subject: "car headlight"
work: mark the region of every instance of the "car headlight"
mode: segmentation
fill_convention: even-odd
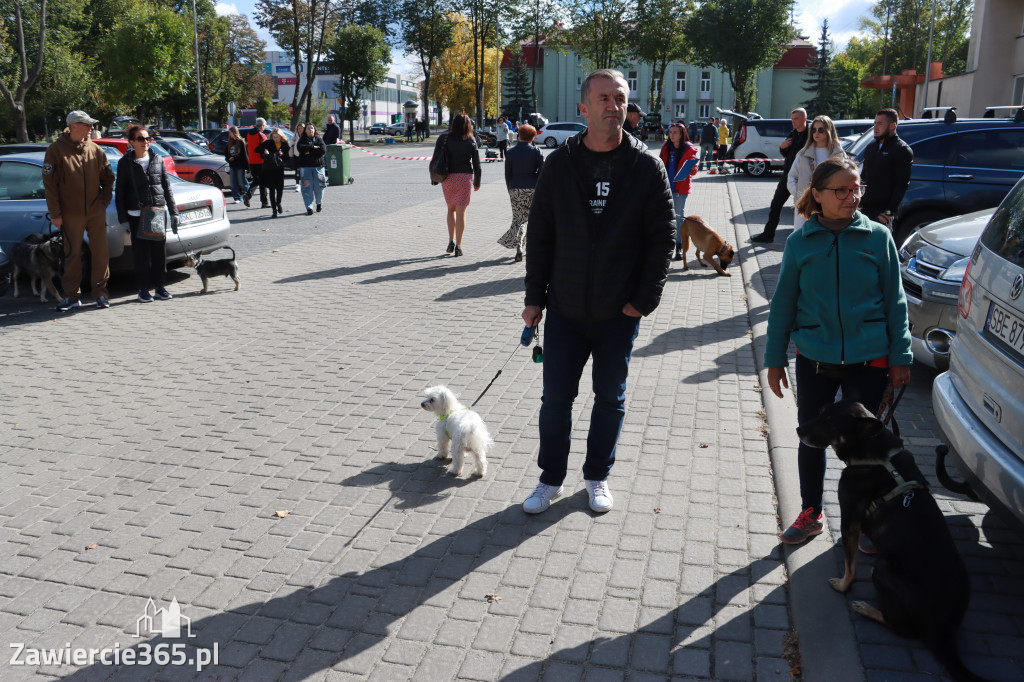
[[[905,262],[915,255],[924,243],[924,241],[920,234],[920,231],[915,231],[903,244],[899,251],[899,257],[902,262]]]
[[[967,267],[970,261],[970,257],[965,257],[956,261],[942,272],[940,279],[947,281],[961,282],[965,276]]]

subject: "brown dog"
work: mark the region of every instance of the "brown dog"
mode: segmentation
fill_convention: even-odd
[[[694,245],[697,259],[702,266],[706,266],[701,254],[720,275],[731,276],[725,269],[729,266],[735,255],[735,250],[699,216],[688,216],[683,220],[681,232],[682,242],[681,251],[683,255],[684,269],[688,269],[686,262],[686,256],[691,239]],[[718,256],[721,265],[715,263],[713,256]]]

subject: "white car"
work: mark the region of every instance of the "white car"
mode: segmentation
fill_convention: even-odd
[[[586,125],[578,122],[554,122],[546,125],[538,131],[534,141],[535,144],[541,143],[548,148],[553,149],[565,143],[568,138],[576,135],[586,129]]]

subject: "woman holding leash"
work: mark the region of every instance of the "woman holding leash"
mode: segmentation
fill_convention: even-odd
[[[248,159],[248,152],[245,141],[240,134],[237,126],[231,125],[228,130],[229,135],[228,142],[225,148],[225,158],[229,166],[229,174],[233,199],[235,204],[242,204],[242,198],[248,191],[249,187],[246,175],[249,166]]]
[[[682,226],[685,219],[685,209],[686,201],[691,191],[691,177],[697,173],[697,162],[690,163],[692,170],[681,179],[676,179],[685,163],[699,158],[699,148],[692,144],[686,129],[680,121],[671,125],[668,132],[668,139],[660,150],[660,157],[665,166],[671,185],[677,226],[676,245],[674,260],[679,261],[685,260],[682,251]]]
[[[844,157],[830,157],[815,167],[808,190],[797,200],[797,211],[807,220],[786,242],[776,290],[771,300],[764,362],[771,391],[781,399],[783,387],[789,387],[786,372],[788,346],[791,339],[796,347],[795,376],[799,389],[798,422],[801,427],[814,420],[822,406],[832,403],[841,387],[844,399],[859,401],[871,412],[876,413],[889,380],[896,389],[909,383],[912,357],[907,304],[902,286],[896,246],[888,228],[867,218],[857,210],[864,189],[856,163]],[[800,443],[798,453],[802,513],[780,537],[784,543],[799,544],[822,531],[821,511],[826,465],[826,451]],[[862,550],[872,551],[861,536]]]
[[[302,195],[306,208],[307,215],[312,215],[314,201],[316,206],[316,212],[321,212],[323,189],[321,182],[323,171],[326,146],[313,124],[307,123],[295,144],[295,148],[298,154],[298,168],[300,179]]]
[[[514,262],[521,262],[523,258],[522,249],[525,242],[526,226],[537,180],[544,161],[542,153],[532,143],[537,133],[536,128],[530,125],[524,125],[519,128],[518,139],[525,144],[517,144],[508,150],[505,165],[505,179],[511,202],[513,215],[511,228],[498,239],[499,244],[509,249],[516,248]],[[499,123],[498,129],[505,127],[505,123]]]
[[[804,147],[796,154],[787,179],[787,186],[792,196],[799,200],[811,183],[811,177],[816,166],[828,158],[845,154],[844,153],[831,117],[820,115],[814,118],[810,125],[810,133]],[[799,229],[806,219],[798,213],[794,216],[794,230]]]
[[[150,149],[151,139],[149,131],[144,126],[136,124],[129,127],[125,133],[131,147],[118,163],[115,190],[115,203],[119,221],[128,223],[138,291],[138,301],[152,303],[154,296],[149,293],[149,289],[154,289],[156,299],[169,300],[173,296],[165,289],[166,265],[165,247],[167,238],[146,238],[142,230],[144,212],[149,209],[165,209],[169,212],[171,229],[176,235],[179,216],[166,168],[161,158]]]
[[[285,158],[289,152],[289,146],[283,135],[276,128],[267,140],[260,144],[256,151],[263,160],[261,182],[264,182],[269,192],[272,211],[272,218],[277,218],[282,211],[281,203],[283,191],[285,168]]]
[[[460,113],[453,117],[448,133],[440,135],[436,143],[433,158],[436,159],[441,148],[445,147],[448,160],[448,175],[441,183],[447,207],[447,222],[449,241],[447,252],[459,257],[463,255],[461,244],[465,228],[465,218],[466,210],[470,202],[471,190],[479,191],[481,181],[481,167],[478,148],[474,137],[472,121],[466,113]]]

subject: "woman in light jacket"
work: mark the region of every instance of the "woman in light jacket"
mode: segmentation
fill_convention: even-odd
[[[845,155],[831,117],[820,115],[814,118],[810,125],[810,131],[806,144],[796,155],[787,179],[787,187],[797,203],[811,183],[811,178],[815,168],[829,157]],[[797,210],[794,217],[794,231],[802,226],[806,219]]]

